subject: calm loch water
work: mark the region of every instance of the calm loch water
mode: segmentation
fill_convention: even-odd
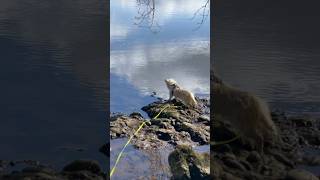
[[[3,0],[0,4],[0,113],[0,159],[13,160],[36,160],[53,165],[58,168],[70,161],[76,159],[97,159],[102,166],[106,167],[106,158],[98,152],[99,147],[106,141],[106,127],[105,114],[107,102],[107,95],[106,44],[101,38],[107,38],[106,31],[107,15],[105,2],[95,1],[72,1],[68,0],[48,1],[29,0],[31,1]]]
[[[318,11],[318,1],[313,0],[303,3],[296,0],[273,1],[261,0],[251,0],[235,1],[222,1],[218,3],[215,12],[217,16],[215,20],[214,34],[216,45],[214,51],[214,67],[217,73],[228,83],[236,87],[253,92],[264,98],[275,108],[281,109],[292,114],[301,114],[301,113],[320,116],[320,50],[320,26],[318,22],[320,17],[320,11]]]

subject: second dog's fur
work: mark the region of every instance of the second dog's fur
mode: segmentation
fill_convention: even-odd
[[[241,91],[226,85],[219,80],[214,82],[211,89],[213,94],[213,109],[214,115],[220,115],[224,119],[228,120],[239,132],[242,137],[254,142],[260,152],[264,152],[263,151],[264,142],[267,141],[273,144],[277,140],[279,140],[278,131],[273,121],[272,122],[270,111],[266,103],[261,99],[247,92]]]

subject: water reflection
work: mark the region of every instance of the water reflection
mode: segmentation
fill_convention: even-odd
[[[147,45],[142,45],[134,47],[125,51],[113,51],[111,54],[111,72],[119,76],[123,76],[139,90],[142,95],[149,95],[152,91],[157,92],[159,96],[167,98],[168,96],[168,91],[164,83],[164,78],[174,78],[184,87],[196,93],[208,94],[209,90],[209,72],[210,68],[209,55],[209,50],[207,42],[197,42],[190,44],[193,42],[167,43],[145,46]]]
[[[275,3],[264,0],[246,0],[242,1],[223,1],[215,11],[219,16],[215,22],[215,34],[216,44],[214,58],[214,67],[217,73],[226,81],[239,88],[256,93],[271,103],[274,108],[280,108],[290,113],[305,113],[319,115],[320,109],[320,95],[319,91],[320,87],[319,40],[320,40],[319,31],[320,27],[317,22],[320,16],[319,12],[315,7],[316,0],[302,5],[297,0],[291,1],[287,0]]]
[[[118,81],[113,81],[111,85],[111,111],[120,111],[129,112],[134,106],[137,109],[151,101],[145,98],[155,91],[159,97],[168,98],[168,91],[165,86],[164,79],[169,78],[174,78],[185,88],[202,95],[209,95],[209,70],[210,66],[209,57],[209,20],[203,20],[203,23],[199,26],[204,16],[200,14],[199,8],[203,12],[207,13],[208,7],[200,8],[205,5],[207,1],[195,1],[191,0],[183,1],[179,0],[173,1],[138,1],[129,0],[125,1],[111,1],[111,48],[110,63],[111,81],[116,75]],[[130,87],[137,90],[139,98],[128,92],[121,91],[121,95],[115,87],[120,87],[115,84],[122,84],[122,87]],[[138,99],[146,99],[140,104]],[[114,109],[115,106],[121,109]],[[121,100],[126,98],[126,102]]]
[[[29,0],[24,2],[13,0],[2,0],[0,4],[0,44],[1,54],[0,79],[1,83],[0,96],[1,117],[0,136],[1,146],[0,159],[31,159],[55,165],[59,168],[69,161],[82,158],[97,159],[104,166],[105,157],[98,152],[98,148],[105,142],[105,114],[107,102],[107,96],[106,45],[103,39],[107,39],[106,30],[106,3],[94,0],[89,2],[81,0],[76,2],[68,0],[48,1]],[[80,147],[84,151],[77,151]]]
[[[114,38],[120,28],[123,33],[122,36],[127,34],[123,32],[127,32],[137,30],[138,27],[141,32],[141,27],[145,27],[149,30],[155,28],[160,28],[167,25],[170,24],[175,26],[179,23],[190,21],[184,24],[184,27],[189,26],[195,26],[191,23],[198,23],[203,21],[203,17],[208,17],[209,9],[208,4],[208,0],[198,0],[200,1],[186,0],[163,1],[155,0],[122,0],[120,1],[111,1],[111,39],[115,39]],[[207,20],[202,22],[208,25]],[[162,30],[167,31],[163,27]],[[178,20],[184,20],[179,22]],[[165,35],[169,37],[169,34]],[[206,26],[207,29],[205,31],[209,30]],[[174,28],[170,28],[171,30]]]
[[[137,150],[137,149],[130,145],[126,149],[124,155],[119,163],[115,172],[112,178],[121,180],[134,179],[169,179],[171,175],[169,168],[168,158],[169,153],[174,149],[169,147],[156,149],[157,150],[148,151],[144,150],[144,151]],[[124,144],[126,143],[127,139],[124,138],[122,139],[111,140],[112,152],[111,150],[110,168],[114,165],[116,158],[115,158],[121,150]]]

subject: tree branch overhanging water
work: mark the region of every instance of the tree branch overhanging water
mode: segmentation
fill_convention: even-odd
[[[140,26],[138,27],[146,27],[150,29],[151,31],[151,32],[155,33],[159,32],[160,28],[161,28],[157,22],[155,20],[155,0],[137,0],[138,12],[138,16],[135,16],[135,20],[138,21],[133,24]],[[148,25],[143,25],[145,23]]]
[[[134,17],[135,20],[134,25],[137,25],[138,27],[142,27],[150,29],[150,31],[154,33],[158,33],[162,27],[157,23],[156,18],[156,4],[155,0],[136,0],[137,6],[138,8],[137,12],[137,16]],[[194,31],[200,29],[201,25],[205,22],[210,14],[210,0],[206,0],[204,4],[200,8],[196,10],[191,19],[191,20],[195,20],[199,16],[200,16],[200,20],[201,21],[197,22],[197,27],[193,29]]]

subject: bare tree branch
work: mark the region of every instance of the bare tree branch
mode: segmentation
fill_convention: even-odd
[[[148,28],[151,32],[155,33],[159,32],[161,28],[155,19],[155,14],[156,8],[155,0],[136,0],[138,9],[137,14],[138,15],[133,18],[135,19],[135,23],[134,24],[140,27]],[[203,5],[198,9],[196,11],[191,19],[192,20],[198,19],[196,18],[200,16],[200,20],[201,21],[197,22],[197,27],[192,31],[198,30],[201,26],[207,19],[210,14],[210,8],[209,3],[210,5],[210,0],[206,0],[204,5]]]
[[[193,29],[194,31],[199,29],[201,26],[206,20],[210,14],[210,0],[207,0],[203,6],[202,6],[196,11],[191,19],[194,20],[196,17],[201,16],[201,18],[200,22],[196,23],[199,25],[194,29]]]
[[[134,24],[139,26],[140,27],[144,27],[148,28],[154,33],[155,33],[159,32],[160,28],[160,27],[156,21],[155,20],[155,0],[137,0],[138,12],[137,11],[138,15],[134,17],[136,21]]]

